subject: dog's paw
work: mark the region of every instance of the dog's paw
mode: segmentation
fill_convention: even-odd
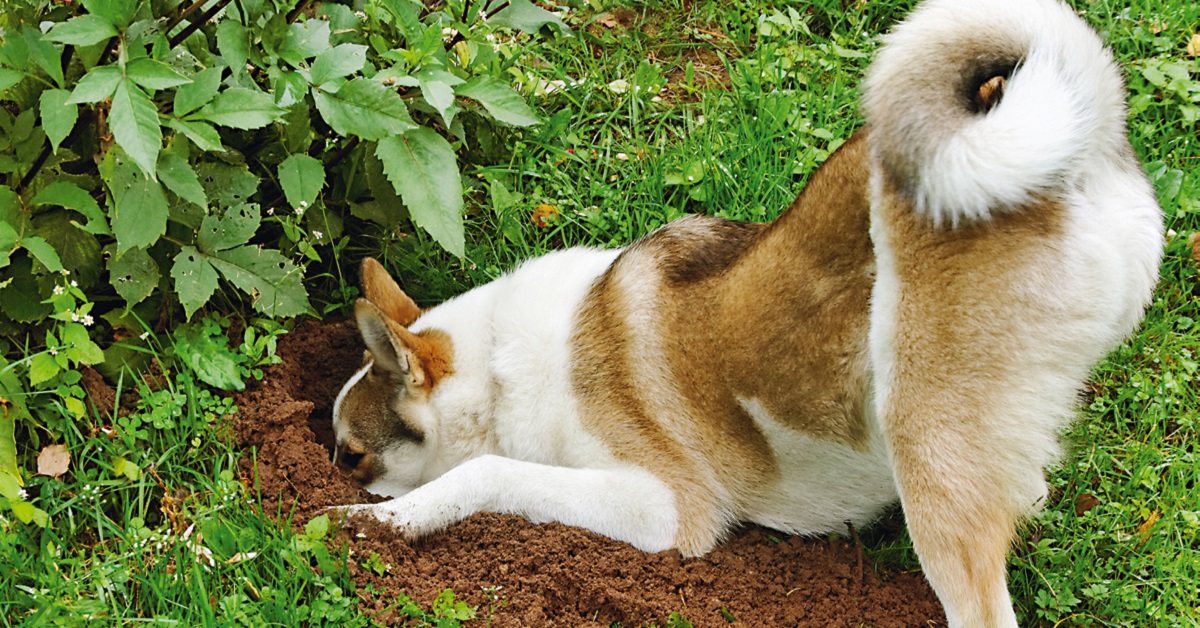
[[[389,527],[396,533],[406,539],[413,540],[444,529],[450,525],[459,521],[466,516],[462,509],[452,504],[423,504],[420,499],[412,499],[409,495],[388,501],[375,504],[360,504],[332,507],[326,511],[344,515],[345,525],[361,530],[364,524],[369,521],[374,521]]]

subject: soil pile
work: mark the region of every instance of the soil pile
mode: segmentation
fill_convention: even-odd
[[[535,525],[515,517],[481,513],[435,536],[411,543],[396,537],[387,527],[371,523],[339,533],[352,552],[350,569],[361,588],[369,583],[388,595],[365,602],[368,611],[386,608],[400,591],[426,605],[443,589],[452,588],[458,599],[479,607],[479,618],[490,617],[493,626],[663,626],[672,612],[678,612],[699,628],[726,626],[733,620],[747,626],[919,626],[944,624],[941,606],[920,573],[876,573],[853,544],[842,538],[798,539],[756,527],[748,527],[705,557],[684,560],[676,551],[648,554],[585,530],[555,524]],[[261,494],[267,512],[294,512],[297,526],[329,506],[377,500],[332,464],[331,405],[342,384],[362,362],[362,347],[353,323],[309,323],[281,339],[278,352],[283,361],[236,399],[240,410],[235,434],[246,451],[241,464],[244,480]],[[383,576],[356,563],[375,554],[390,567]],[[384,613],[379,620],[399,620]]]

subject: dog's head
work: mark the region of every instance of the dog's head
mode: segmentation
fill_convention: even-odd
[[[355,303],[355,314],[366,348],[363,366],[346,383],[335,401],[333,412],[333,426],[336,439],[334,454],[335,464],[345,457],[354,469],[354,475],[373,492],[394,496],[407,492],[429,480],[434,472],[438,428],[431,398],[439,384],[453,375],[453,354],[451,342],[445,333],[432,329],[413,332],[410,328],[422,312],[376,260],[369,258],[362,263],[363,297]]]

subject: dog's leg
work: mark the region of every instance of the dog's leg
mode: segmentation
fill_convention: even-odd
[[[677,519],[674,497],[665,484],[646,471],[632,467],[611,469],[581,469],[552,466],[488,455],[469,460],[432,481],[400,497],[378,504],[350,506],[344,509],[351,515],[368,515],[397,528],[407,537],[414,538],[441,530],[477,512],[490,512],[518,515],[537,523],[553,521],[589,529],[602,535],[627,542],[644,551],[657,552],[674,547]]]

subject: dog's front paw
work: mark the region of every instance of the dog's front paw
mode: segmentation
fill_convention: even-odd
[[[332,507],[330,511],[344,514],[346,525],[361,529],[366,522],[373,520],[391,528],[403,538],[411,540],[442,530],[466,516],[462,509],[452,504],[422,504],[420,499],[412,499],[411,495],[375,504],[361,504]]]

